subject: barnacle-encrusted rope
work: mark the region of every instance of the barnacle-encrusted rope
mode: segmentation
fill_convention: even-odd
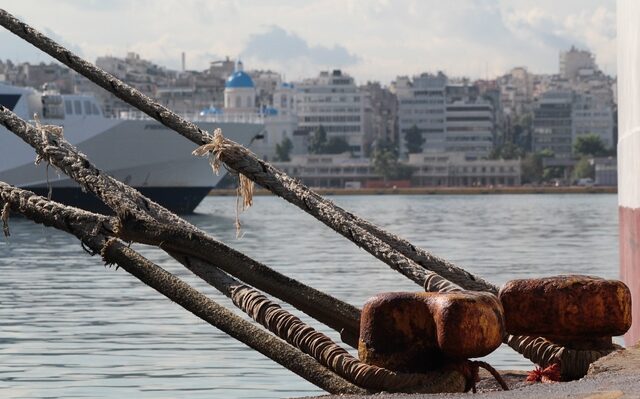
[[[370,247],[355,239],[365,230],[388,243],[391,247],[421,266],[434,271],[466,289],[497,292],[496,288],[482,279],[395,236],[379,228],[344,210],[313,192],[308,188],[267,163],[258,159],[248,151],[238,153],[241,146],[233,142],[233,152],[229,149],[225,150],[222,159],[228,166],[322,221],[336,230],[331,221],[348,221],[359,226],[360,230],[339,232],[370,252]],[[13,33],[22,38],[129,104],[136,108],[200,146],[212,143],[213,137],[193,123],[186,120],[134,88],[79,57],[32,27],[22,22],[6,11],[0,9],[0,24]],[[392,258],[385,263],[394,262]],[[423,285],[424,279],[417,284]]]
[[[234,145],[226,147],[220,157],[228,166],[310,214],[384,261],[396,270],[402,270],[415,282],[424,287],[426,276],[407,273],[405,258],[422,267],[435,272],[465,289],[497,293],[497,287],[441,258],[437,257],[399,237],[388,232],[346,211],[318,195],[303,185],[267,163],[259,159],[238,144],[228,141]],[[14,33],[100,86],[198,145],[213,143],[213,139],[207,132],[146,96],[139,91],[84,60],[28,25],[20,21],[4,10],[0,10],[0,24]],[[359,238],[368,232],[386,245],[380,252],[375,250],[377,241],[368,239],[364,241]],[[389,248],[403,256],[383,256],[389,252]],[[357,228],[343,228],[345,222]],[[372,241],[372,245],[368,245],[367,241]]]
[[[120,220],[125,226],[124,231],[134,231],[146,225],[157,224],[157,228],[151,228],[145,233],[158,233],[160,229],[171,230],[171,235],[165,240],[143,242],[156,246],[164,243],[166,247],[174,244],[174,237],[178,234],[184,240],[180,246],[173,248],[179,252],[184,247],[189,247],[197,239],[199,248],[206,246],[206,253],[193,249],[201,258],[246,282],[287,302],[337,331],[349,330],[345,337],[355,337],[348,342],[357,346],[357,338],[359,310],[351,305],[284,275],[214,239],[201,230],[142,195],[136,190],[112,178],[95,167],[85,156],[61,137],[44,140],[41,131],[20,118],[10,110],[0,104],[0,123],[34,148],[36,152],[53,165],[60,169],[84,188],[98,197],[117,214]],[[133,241],[143,238],[148,240],[152,234],[140,234],[139,230],[137,236],[126,238]]]
[[[525,357],[541,367],[544,368],[557,363],[560,365],[560,370],[562,378],[566,380],[571,380],[583,377],[587,372],[590,364],[602,357],[622,348],[614,344],[609,348],[584,350],[570,349],[553,343],[541,337],[521,336],[507,336],[507,344]]]
[[[11,209],[38,223],[56,228],[74,235],[94,253],[100,253],[108,264],[114,263],[195,315],[249,346],[328,392],[339,394],[355,393],[363,395],[366,391],[345,380],[318,363],[312,358],[233,313],[205,296],[178,278],[152,263],[113,237],[115,226],[115,219],[60,204],[25,190],[0,182],[0,202],[10,205]]]
[[[255,320],[280,337],[311,356],[341,376],[361,387],[378,391],[401,392],[436,393],[451,392],[463,392],[467,384],[466,377],[458,370],[436,371],[422,374],[414,373],[398,373],[382,368],[361,363],[344,349],[336,344],[328,337],[304,323],[298,318],[271,301],[259,292],[248,286],[244,285],[232,288],[231,297],[234,304],[244,311]]]

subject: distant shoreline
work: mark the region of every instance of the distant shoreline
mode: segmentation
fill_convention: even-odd
[[[517,187],[425,187],[403,188],[366,188],[356,189],[334,188],[312,188],[317,193],[323,195],[468,195],[491,194],[617,194],[617,187],[613,186],[582,187],[576,186],[546,187],[548,186],[519,186]],[[236,196],[236,189],[214,189],[208,194],[211,196]],[[259,188],[255,190],[254,195],[273,195],[267,190]]]

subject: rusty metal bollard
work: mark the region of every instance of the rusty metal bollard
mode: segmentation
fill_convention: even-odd
[[[599,349],[611,346],[611,337],[624,334],[631,327],[631,296],[628,287],[620,281],[577,275],[567,275],[537,279],[525,279],[508,281],[501,289],[499,295],[505,314],[506,330],[509,334],[518,335],[541,336],[556,344],[573,349]]]
[[[496,296],[488,293],[466,291],[441,293],[424,292],[414,293],[387,293],[378,295],[368,300],[364,306],[361,317],[361,325],[359,345],[359,358],[365,363],[396,371],[409,372],[422,372],[440,368],[449,363],[487,355],[500,346],[505,333],[502,307]]]

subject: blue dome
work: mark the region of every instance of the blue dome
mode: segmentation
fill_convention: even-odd
[[[224,110],[213,107],[209,107],[209,108],[202,109],[199,113],[200,116],[213,115],[222,114]]]
[[[277,116],[278,114],[278,110],[272,107],[263,107],[262,112],[265,116]]]
[[[254,84],[251,78],[248,74],[243,71],[235,71],[227,80],[225,86],[227,88],[255,88]]]

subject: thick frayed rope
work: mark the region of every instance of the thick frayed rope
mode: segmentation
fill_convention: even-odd
[[[64,138],[62,126],[50,125],[42,125],[39,118],[37,114],[34,114],[34,118],[36,129],[40,132],[42,141],[47,144],[44,148],[44,152],[46,153],[47,147],[50,142],[49,137],[49,133],[57,138]],[[49,180],[49,167],[51,164],[47,159],[46,176],[46,181],[48,189],[48,195],[46,199],[51,200],[52,194],[52,187]],[[44,159],[44,155],[38,154],[35,160],[35,164],[38,165]]]
[[[9,237],[10,235],[9,227],[8,222],[10,209],[10,205],[9,202],[6,202],[3,207],[2,210],[0,218],[1,218],[3,226],[3,232],[5,237]]]
[[[192,154],[196,156],[208,156],[210,166],[215,174],[218,175],[222,163],[221,156],[224,151],[231,147],[228,141],[223,137],[221,128],[217,128],[214,132],[212,142],[203,145],[195,149]],[[254,182],[239,172],[239,178],[236,201],[236,217],[235,221],[236,233],[236,238],[240,237],[241,226],[239,214],[252,206],[253,202]]]

